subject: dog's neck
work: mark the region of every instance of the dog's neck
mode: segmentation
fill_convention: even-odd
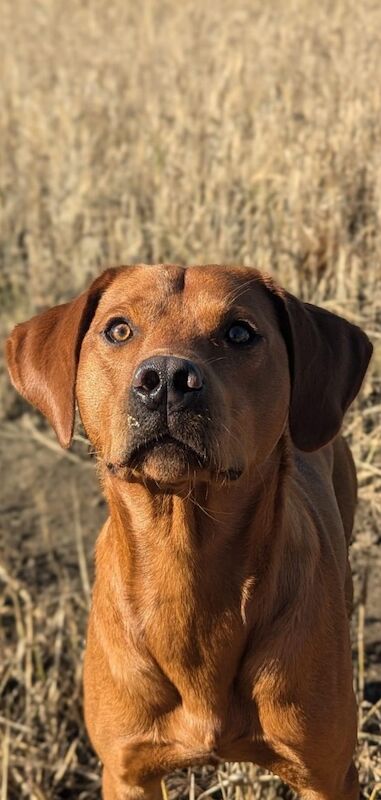
[[[113,591],[112,605],[121,620],[130,620],[135,641],[141,642],[181,692],[188,691],[193,681],[202,683],[204,696],[210,690],[218,703],[218,694],[225,693],[236,672],[250,633],[256,628],[259,636],[287,601],[288,584],[282,589],[282,576],[286,559],[295,559],[289,540],[290,528],[285,530],[284,496],[289,492],[290,466],[287,440],[281,440],[265,464],[238,480],[222,487],[214,485],[196,487],[191,493],[152,493],[144,485],[111,478],[105,479],[105,491],[110,507],[110,519],[97,546],[97,558],[113,566],[106,579],[102,568],[103,587],[98,588],[103,592]],[[300,580],[294,564],[295,582]]]
[[[266,551],[266,568],[269,568],[268,537],[282,536],[282,525],[275,525],[276,517],[282,517],[284,488],[289,471],[288,442],[283,438],[263,465],[255,466],[238,480],[224,483],[201,483],[179,491],[161,491],[142,482],[131,481],[105,476],[104,487],[110,510],[110,524],[128,585],[140,586],[148,579],[151,585],[159,584],[161,598],[175,596],[184,569],[188,579],[210,587],[214,582],[227,578],[230,587],[235,578],[241,580],[259,573],[263,566],[263,559]]]

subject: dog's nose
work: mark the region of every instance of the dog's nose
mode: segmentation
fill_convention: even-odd
[[[137,369],[133,381],[133,391],[136,397],[150,410],[154,410],[166,404],[169,412],[186,408],[192,405],[202,392],[204,384],[202,374],[198,366],[189,360],[173,356],[156,356],[142,362]]]

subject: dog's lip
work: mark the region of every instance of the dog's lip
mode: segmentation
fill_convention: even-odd
[[[167,445],[174,445],[180,450],[187,454],[188,457],[201,468],[207,464],[207,457],[206,453],[197,449],[188,443],[167,432],[166,432],[149,437],[132,449],[124,460],[117,467],[127,467],[132,469],[140,465],[146,456],[157,448]]]

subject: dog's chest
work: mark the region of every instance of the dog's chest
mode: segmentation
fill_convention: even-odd
[[[182,695],[185,690],[195,684],[195,691],[202,691],[207,697],[222,684],[228,685],[236,674],[247,637],[246,615],[247,586],[239,587],[233,592],[229,585],[227,593],[218,593],[210,580],[197,582],[189,570],[173,570],[174,577],[170,588],[164,576],[160,576],[160,580],[143,580],[140,587],[136,611],[139,630],[148,650]]]

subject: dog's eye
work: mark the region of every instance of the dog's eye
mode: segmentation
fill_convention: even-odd
[[[251,343],[255,338],[257,334],[255,330],[248,323],[241,321],[234,321],[227,330],[225,335],[225,339],[231,344],[236,345],[243,345]]]
[[[122,318],[118,320],[114,320],[109,323],[104,332],[104,334],[107,340],[112,343],[121,344],[125,342],[132,337],[133,333],[131,328],[128,322]]]

